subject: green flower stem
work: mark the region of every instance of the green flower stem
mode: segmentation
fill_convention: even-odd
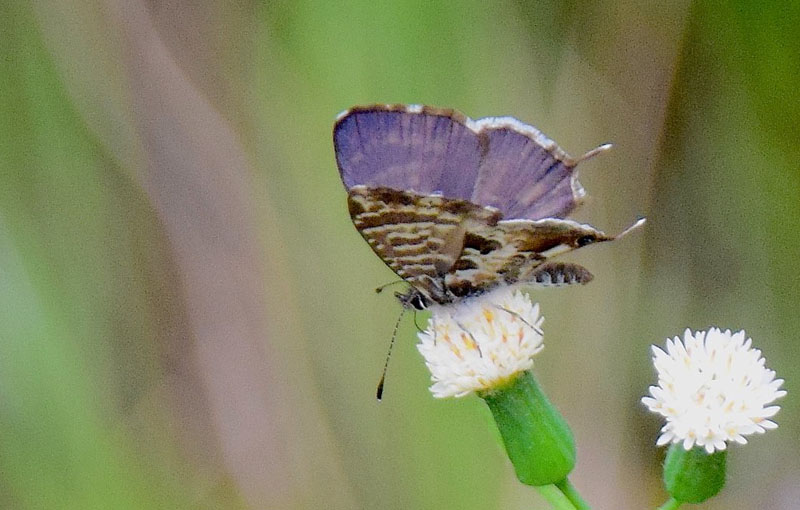
[[[530,371],[521,374],[505,386],[481,395],[492,412],[504,443],[508,455],[514,467],[518,479],[523,483],[534,486],[551,485],[565,479],[575,465],[575,446],[572,434],[566,422],[546,397]]]
[[[682,503],[673,498],[670,498],[670,499],[660,506],[657,510],[675,510],[679,508],[682,504]]]
[[[577,510],[591,510],[591,508],[586,501],[582,498],[578,492],[568,479],[569,478],[565,478],[560,482],[556,483],[555,485],[570,501]]]
[[[543,485],[534,487],[544,499],[550,503],[555,510],[578,510],[563,493],[561,490],[554,485]]]

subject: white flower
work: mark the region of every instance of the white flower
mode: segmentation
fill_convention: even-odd
[[[475,391],[491,390],[511,380],[517,373],[530,369],[533,364],[532,357],[543,348],[541,326],[544,319],[540,317],[538,304],[534,305],[525,293],[506,287],[465,301],[456,305],[432,307],[432,316],[425,331],[419,333],[418,349],[425,359],[433,382],[430,390],[436,398],[465,396]]]
[[[682,442],[686,451],[696,445],[704,448],[709,454],[726,448],[726,440],[746,444],[745,435],[776,428],[778,424],[768,419],[778,412],[780,406],[767,406],[787,393],[780,389],[783,379],[775,379],[775,372],[766,368],[760,350],[751,348],[752,340],[742,331],[734,333],[713,328],[706,332],[685,330],[683,343],[678,337],[667,341],[666,352],[656,346],[652,347],[654,365],[658,373],[658,386],[649,387],[650,397],[642,397],[642,402],[652,411],[666,417],[667,423],[661,430],[657,445]]]

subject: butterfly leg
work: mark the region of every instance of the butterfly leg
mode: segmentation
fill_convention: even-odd
[[[543,336],[543,333],[540,328],[537,327],[526,320],[518,313],[514,311],[504,307],[497,305],[495,305],[496,308],[505,312],[520,320],[538,334]]]
[[[449,289],[446,281],[447,273],[439,273],[437,276],[437,294],[439,294],[439,304],[455,302],[459,298]]]
[[[438,276],[440,287],[442,292],[448,299],[452,299],[454,297],[452,293],[448,288],[446,282],[446,274],[440,273]]]
[[[483,358],[482,357],[482,352],[478,343],[473,334],[460,323],[456,321],[456,323],[463,331],[467,333],[472,341],[473,345],[476,349],[478,351],[479,357]]]

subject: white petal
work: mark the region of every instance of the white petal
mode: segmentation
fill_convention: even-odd
[[[778,428],[778,424],[770,420],[764,420],[759,423],[764,429],[768,429],[770,430]]]
[[[430,371],[433,384],[429,390],[438,398],[465,396],[475,391],[488,390],[506,381],[515,374],[530,369],[533,364],[532,357],[543,349],[540,326],[544,320],[539,315],[539,306],[531,303],[530,298],[525,294],[507,287],[451,306],[438,306],[432,309],[433,314],[425,330],[419,333],[418,351],[422,354]]]

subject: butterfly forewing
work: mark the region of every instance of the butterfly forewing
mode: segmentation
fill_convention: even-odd
[[[355,185],[349,192],[348,203],[350,214],[355,226],[378,256],[402,278],[435,302],[449,302],[444,276],[452,271],[455,263],[462,254],[466,232],[496,224],[501,215],[497,210],[478,206],[463,200],[449,199],[436,195],[423,195],[386,188],[370,188]]]
[[[450,198],[470,199],[474,189],[480,158],[480,149],[477,137],[466,125],[466,118],[452,110],[424,108],[413,114],[404,106],[377,105],[366,107],[355,107],[341,116],[334,127],[334,140],[337,161],[344,184],[349,189],[358,184],[373,188],[389,188],[399,190],[412,190],[421,194],[439,193]]]

